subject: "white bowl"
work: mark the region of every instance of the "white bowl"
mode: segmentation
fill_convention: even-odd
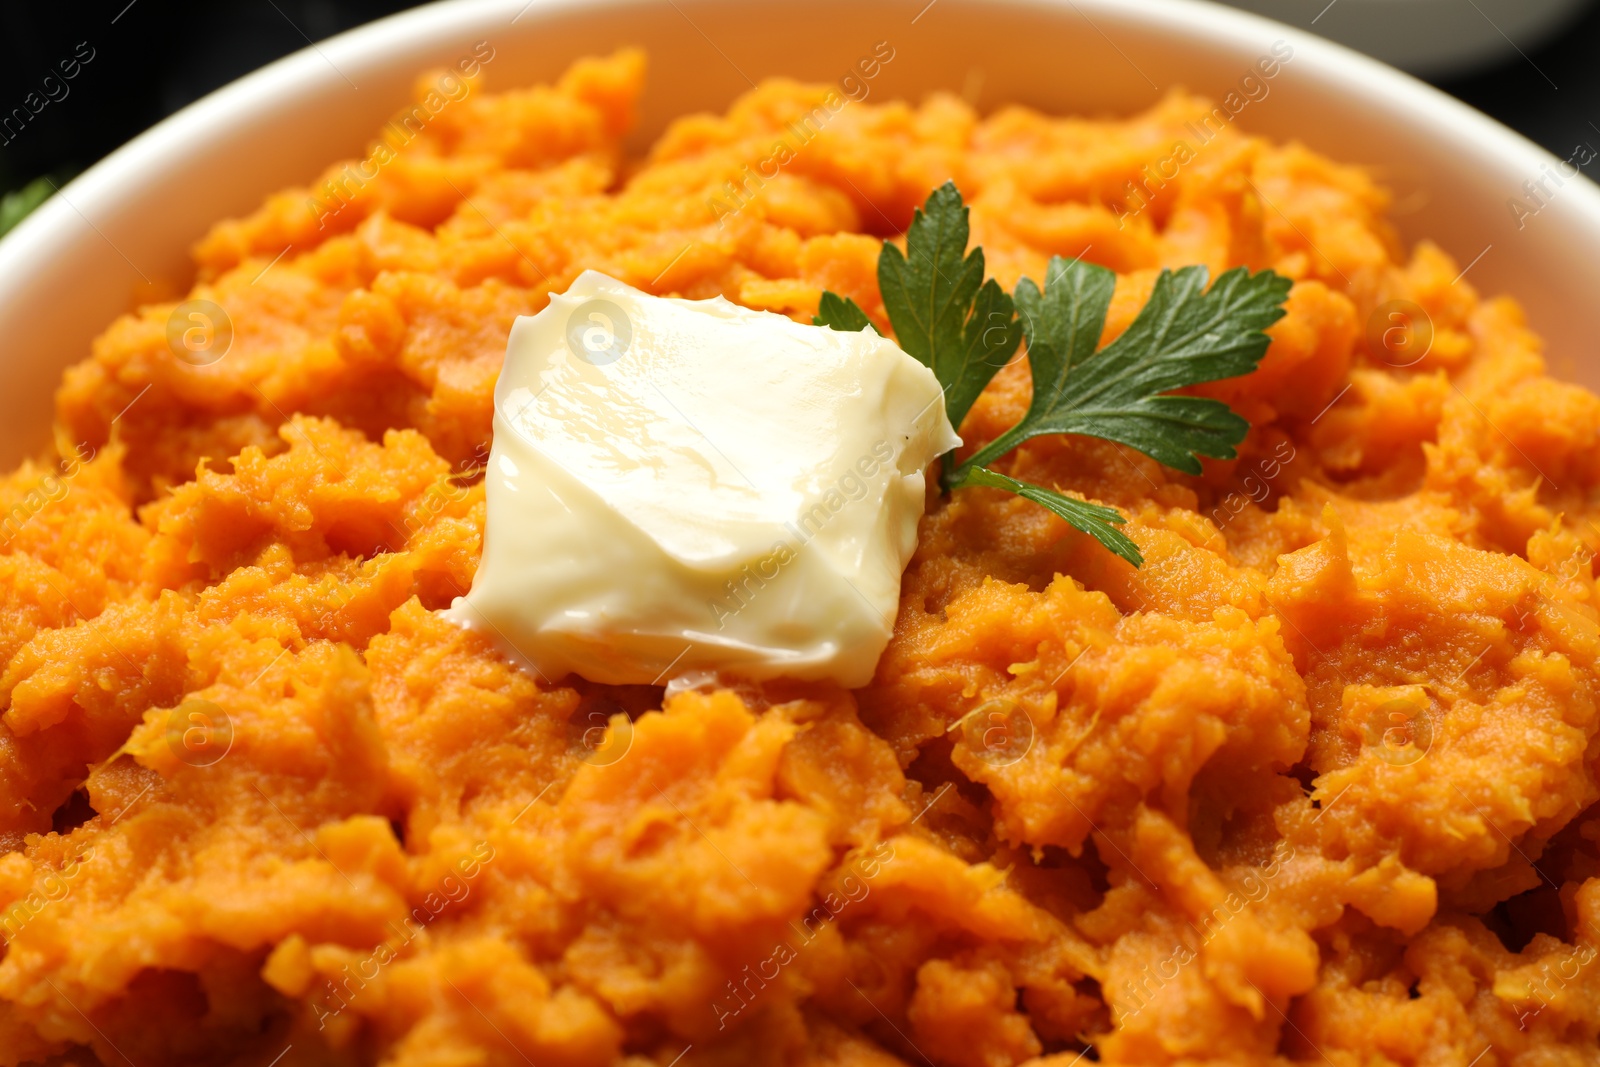
[[[313,178],[330,160],[357,156],[380,125],[404,102],[419,69],[452,63],[484,39],[497,51],[488,69],[491,89],[553,78],[574,58],[635,42],[649,49],[652,66],[635,143],[646,145],[671,118],[698,109],[720,109],[755,80],[774,73],[834,81],[880,40],[897,51],[873,85],[873,98],[916,97],[935,89],[977,91],[980,108],[1017,101],[1058,113],[1124,114],[1149,105],[1174,84],[1221,98],[1278,39],[1291,43],[1295,57],[1270,84],[1270,95],[1241,113],[1241,127],[1281,139],[1295,138],[1339,160],[1373,165],[1399,194],[1397,223],[1405,241],[1431,237],[1456,256],[1480,291],[1516,295],[1548,341],[1557,372],[1600,387],[1600,254],[1600,189],[1583,178],[1567,178],[1544,208],[1519,228],[1506,202],[1558,161],[1533,143],[1406,75],[1298,29],[1197,0],[763,0],[447,0],[359,28],[283,59],[195,103],[134,140],[75,180],[0,243],[0,464],[36,452],[47,440],[54,386],[63,368],[89,355],[91,339],[132,304],[145,280],[188,284],[188,247],[217,219],[253,209],[268,192]]]

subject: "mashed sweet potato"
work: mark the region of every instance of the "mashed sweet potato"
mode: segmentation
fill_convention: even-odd
[[[645,66],[630,52],[576,63],[555,86],[467,95],[328,212],[343,167],[216,228],[198,245],[194,293],[226,309],[235,333],[222,359],[180,358],[168,341],[169,302],[115,321],[59,389],[56,449],[0,484],[0,910],[0,1064],[96,1057],[103,1065],[884,1065],[1069,1067],[1072,1063],[1593,1064],[1600,1030],[1600,722],[1593,550],[1600,545],[1600,397],[1547,377],[1539,343],[1510,299],[1481,299],[1438,247],[1400,248],[1369,174],[1229,128],[1151,181],[1210,105],[1179,93],[1129,120],[1062,119],[1007,107],[983,119],[958,98],[846,104],[773,169],[774,146],[825,104],[828,87],[769,81],[717,114],[679,119],[642,160],[620,151]],[[729,299],[806,318],[826,288],[852,296],[882,323],[875,258],[933,186],[953,176],[972,206],[974,237],[1007,287],[1055,254],[1084,256],[1121,274],[1107,336],[1127,326],[1161,266],[1272,267],[1297,283],[1260,371],[1210,388],[1254,423],[1241,457],[1192,479],[1098,439],[1037,438],[1005,461],[1019,475],[1122,507],[1147,561],[1137,572],[1032,503],[983,489],[931,500],[891,646],[865,690],[783,684],[681,693],[538,683],[433,613],[470,585],[479,551],[493,386],[509,325],[589,267],[658,293]],[[1030,394],[1025,363],[998,376],[962,428],[971,448],[1017,420]]]

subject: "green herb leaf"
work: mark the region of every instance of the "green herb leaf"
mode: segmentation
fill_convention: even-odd
[[[955,365],[942,371],[935,365],[935,372],[942,384],[947,382],[946,407],[952,425],[957,427],[994,375],[1011,360],[1022,340],[1022,325],[1017,319],[1013,300],[994,279],[988,279],[979,290],[970,316],[963,329],[963,348]]]
[[[1088,357],[1110,301],[1111,272],[1090,264],[1056,259],[1051,261],[1046,292],[1018,285],[1029,336],[1028,356],[1034,380],[1033,398],[1024,419],[969,459],[952,477],[958,482],[965,467],[985,465],[1031,437],[1052,433],[1086,434],[1123,443],[1187,474],[1201,473],[1200,457],[1233,458],[1250,425],[1219,400],[1165,394],[1172,389],[1247,373],[1256,368],[1270,342],[1263,330],[1281,317],[1291,281],[1267,270],[1253,275],[1244,267],[1225,272],[1207,291],[1207,269],[1198,265],[1161,273],[1148,302],[1126,331],[1092,359]]]
[[[1200,457],[1233,458],[1250,425],[1219,400],[1169,394],[1187,386],[1248,373],[1258,365],[1270,342],[1263,330],[1279,319],[1292,282],[1270,271],[1229,270],[1207,289],[1208,271],[1199,265],[1161,273],[1145,306],[1122,336],[1096,354],[1115,287],[1115,273],[1092,264],[1055,257],[1048,264],[1044,290],[1024,277],[1012,298],[992,279],[985,281],[982,249],[968,251],[968,213],[954,184],[946,182],[914,214],[904,252],[885,241],[877,268],[884,303],[899,346],[933,370],[945,392],[947,415],[957,427],[985,387],[1026,336],[1033,391],[1029,409],[1020,422],[956,467],[946,453],[943,483],[947,491],[973,484],[1005,489],[1040,504],[1136,566],[1143,562],[1136,544],[1116,527],[1126,522],[1118,511],[999,474],[988,465],[1026,440],[1043,434],[1076,433],[1124,443],[1184,473],[1200,474]],[[869,324],[864,313],[849,300],[825,292],[814,323],[840,329],[863,329]]]
[[[0,200],[0,236],[6,234],[55,192],[56,187],[46,176],[34,180],[19,190],[5,194]]]
[[[826,327],[843,332],[857,332],[870,328],[877,332],[867,315],[852,299],[829,292],[824,292],[820,301],[818,314],[813,317],[813,325]]]
[[[1064,374],[1095,353],[1114,292],[1116,274],[1107,269],[1080,261],[1053,257],[1047,267],[1044,293],[1028,278],[1020,279],[1016,291],[1016,303],[1030,351],[1035,351],[1044,346],[1061,355],[1060,368],[1062,376],[1048,385],[1058,392],[1064,384]],[[1036,390],[1039,382],[1038,369],[1033,366]]]
[[[1094,537],[1108,549],[1137,567],[1144,561],[1137,544],[1115,527],[1127,521],[1116,509],[1065,495],[1056,491],[1017,480],[982,466],[966,468],[961,484],[993,487],[1007,490],[1043,506],[1077,529]]]
[[[994,280],[984,281],[985,261],[981,249],[966,252],[969,235],[968,212],[953,182],[947,182],[929,196],[923,208],[916,211],[907,234],[905,253],[886,241],[878,263],[879,287],[900,347],[933,370],[945,391],[946,411],[952,425],[957,427],[989,381],[1016,351],[1022,337],[1012,300]]]

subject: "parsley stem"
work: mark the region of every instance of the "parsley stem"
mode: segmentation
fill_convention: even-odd
[[[952,470],[947,469],[947,484],[960,485],[972,469],[979,467],[986,467],[1018,446],[1031,436],[1021,423],[1005,431]]]
[[[1078,259],[1051,258],[1044,288],[1024,277],[1009,295],[987,274],[982,248],[969,249],[968,211],[955,184],[946,181],[913,215],[903,251],[885,241],[878,262],[879,291],[896,341],[907,354],[932,370],[945,392],[946,415],[956,427],[1024,340],[1032,383],[1030,406],[1019,420],[960,464],[952,451],[941,457],[940,485],[943,492],[974,484],[1008,491],[1041,505],[1136,567],[1143,561],[1136,544],[1116,527],[1127,521],[1117,510],[995,472],[988,466],[1034,436],[1068,434],[1099,438],[1132,448],[1166,466],[1190,475],[1202,474],[1201,457],[1232,459],[1251,426],[1221,400],[1182,393],[1189,386],[1250,373],[1259,365],[1271,340],[1264,330],[1282,317],[1292,281],[1269,270],[1253,274],[1245,266],[1226,271],[1211,285],[1204,265],[1162,271],[1133,321],[1102,349],[1099,344],[1116,288],[1116,275],[1107,268]],[[822,295],[815,324],[841,330],[871,329],[867,314],[852,301],[829,292]]]

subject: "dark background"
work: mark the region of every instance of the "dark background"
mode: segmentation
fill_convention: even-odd
[[[0,0],[0,116],[11,111],[86,40],[95,56],[70,84],[67,97],[47,105],[9,144],[0,145],[0,193],[46,173],[60,178],[82,169],[161,118],[235,78],[307,44],[414,4],[395,0],[91,0]],[[1571,150],[1572,131],[1600,121],[1600,8],[1600,4],[1545,44],[1471,76],[1437,80],[1436,84],[1565,157]]]

